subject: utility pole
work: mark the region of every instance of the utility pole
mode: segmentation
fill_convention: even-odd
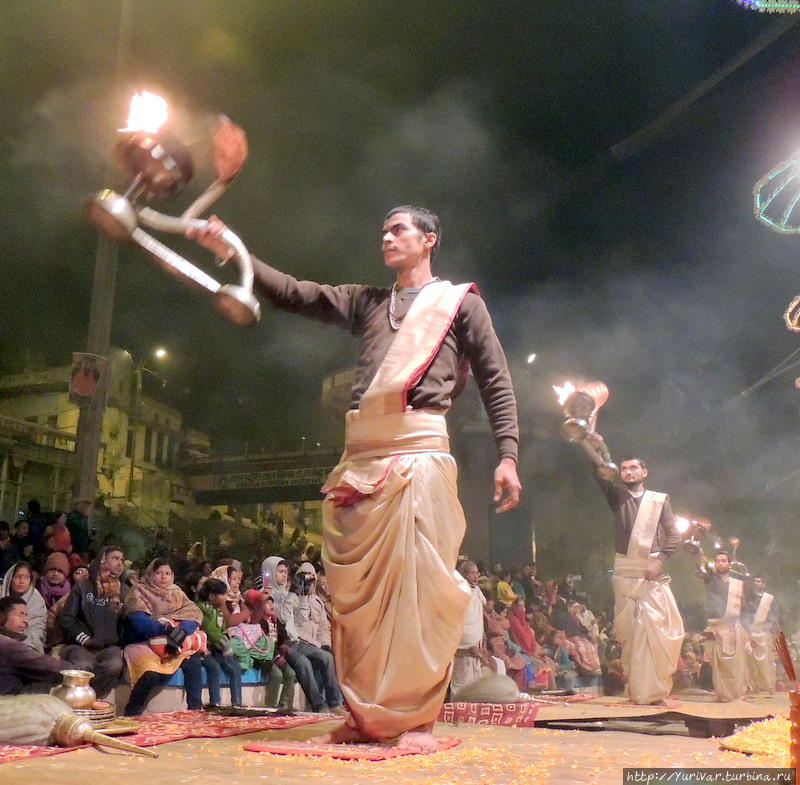
[[[91,530],[97,486],[97,465],[108,386],[109,369],[107,364],[100,377],[94,394],[89,405],[80,409],[76,435],[75,480],[73,487],[73,502],[84,501],[87,505],[86,513]],[[87,345],[87,352],[106,359],[110,342],[118,252],[117,246],[100,234],[97,242]],[[121,0],[115,73],[118,81],[123,72],[130,36],[132,0]]]
[[[73,501],[87,503],[86,513],[91,527],[97,484],[97,465],[108,386],[109,368],[107,362],[90,403],[80,409],[76,438],[76,481],[73,488]],[[97,243],[87,346],[87,352],[106,358],[109,350],[118,254],[118,247],[101,234]]]
[[[144,370],[144,359],[135,364],[135,383],[132,398],[131,410],[129,416],[131,434],[130,451],[130,465],[127,496],[127,502],[132,504],[132,498],[134,478],[137,447],[137,438],[139,421],[138,416],[141,401],[142,383]]]

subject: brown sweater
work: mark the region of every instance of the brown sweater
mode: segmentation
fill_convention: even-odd
[[[614,514],[615,528],[615,548],[617,553],[626,555],[630,538],[641,501],[641,496],[635,497],[618,478],[613,481],[604,480],[595,474],[595,478],[602,490]],[[651,556],[658,556],[663,561],[672,555],[682,540],[676,525],[669,497],[667,497],[662,508],[654,539],[650,551]]]
[[[20,693],[32,684],[57,684],[61,682],[60,671],[74,666],[61,659],[41,654],[24,642],[24,635],[12,632],[0,626],[0,695],[11,695]]]
[[[505,356],[493,328],[490,316],[482,299],[474,293],[468,293],[436,356],[423,377],[409,395],[409,405],[414,409],[426,408],[446,412],[458,393],[459,369],[465,361],[470,365],[490,421],[499,456],[518,459],[518,431],[516,403]],[[388,320],[390,289],[358,285],[333,286],[297,280],[254,258],[256,290],[278,308],[346,329],[361,340],[356,380],[352,389],[351,408],[355,409],[383,360],[395,335]],[[405,316],[418,290],[406,289],[397,292],[395,314],[398,319]]]

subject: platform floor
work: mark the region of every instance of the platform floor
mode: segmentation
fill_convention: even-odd
[[[721,750],[714,739],[691,738],[666,720],[639,724],[621,717],[611,720],[610,726],[625,727],[619,730],[561,730],[437,724],[435,733],[442,736],[458,736],[462,741],[458,748],[433,755],[414,756],[383,762],[348,761],[276,756],[242,751],[245,740],[272,738],[304,739],[333,727],[333,723],[219,739],[185,740],[159,746],[160,759],[154,760],[91,749],[0,766],[1,781],[18,785],[40,785],[45,782],[73,785],[101,782],[137,782],[156,785],[276,782],[319,783],[334,785],[357,785],[361,783],[426,783],[430,785],[512,785],[587,783],[620,785],[623,767],[741,767],[786,765],[783,760],[750,757]],[[778,713],[787,700],[779,698],[743,702],[757,704],[774,703],[773,713]],[[767,704],[753,710],[766,711]]]

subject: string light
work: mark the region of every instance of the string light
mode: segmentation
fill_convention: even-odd
[[[800,233],[800,223],[792,223],[793,220],[800,221],[800,211],[795,211],[800,201],[800,149],[788,159],[780,163],[760,179],[753,188],[754,202],[754,212],[757,219],[775,231],[784,234]],[[800,8],[800,0],[797,1],[798,8]]]
[[[789,0],[736,0],[739,4],[747,8],[761,12],[778,13],[794,13],[800,11],[800,0],[793,2]]]

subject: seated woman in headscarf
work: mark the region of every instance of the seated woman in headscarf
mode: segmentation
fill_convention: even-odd
[[[130,643],[123,652],[129,669],[132,691],[124,712],[125,716],[136,716],[143,712],[152,691],[158,686],[166,683],[179,668],[183,669],[188,709],[202,710],[202,655],[205,650],[205,635],[197,631],[203,619],[201,611],[174,582],[174,574],[169,562],[157,557],[148,566],[141,581],[133,584],[124,601],[125,627],[125,640]],[[161,645],[165,650],[161,656]]]
[[[533,679],[533,673],[526,658],[519,653],[514,651],[508,633],[510,622],[507,615],[508,609],[506,605],[500,601],[490,602],[485,605],[484,618],[487,640],[487,646],[489,654],[502,662],[507,675],[513,679],[521,691],[526,691],[528,687],[528,682]]]
[[[32,567],[27,561],[21,561],[16,563],[8,570],[3,579],[0,589],[0,598],[7,596],[21,599],[26,602],[28,614],[28,625],[25,635],[25,643],[43,655],[46,636],[47,618],[47,610],[44,599],[34,585]]]
[[[591,639],[589,632],[580,619],[581,606],[577,602],[570,605],[570,613],[565,620],[564,631],[569,642],[570,654],[575,663],[580,676],[593,677],[601,675],[601,666],[597,643]]]
[[[577,676],[577,672],[574,662],[569,654],[567,641],[563,631],[553,629],[545,640],[547,653],[556,665],[556,688],[564,690],[572,690]]]
[[[534,684],[528,684],[529,687],[538,689],[547,688],[552,689],[555,685],[555,665],[537,641],[533,630],[527,621],[524,601],[520,597],[511,607],[509,615],[510,626],[509,634],[513,642],[517,644],[522,650],[522,654],[530,659],[535,672]]]
[[[228,565],[222,565],[213,570],[211,578],[221,581],[226,587],[225,601],[219,607],[222,625],[228,637],[228,642],[239,665],[243,671],[270,663],[274,656],[274,645],[264,634],[259,623],[251,618],[251,610],[245,603],[240,589],[243,575],[239,562],[235,561]]]

